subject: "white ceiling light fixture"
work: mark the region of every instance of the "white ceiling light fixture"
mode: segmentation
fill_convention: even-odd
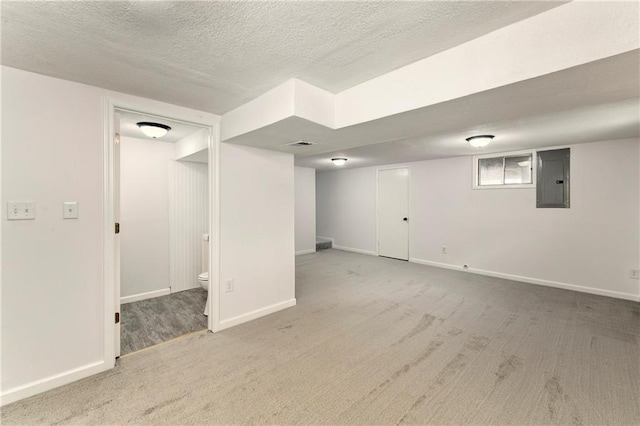
[[[493,135],[476,135],[478,136],[473,136],[465,139],[468,141],[471,146],[478,148],[481,148],[487,146],[492,140],[495,136]]]
[[[171,127],[163,124],[150,122],[138,122],[137,125],[144,134],[149,137],[154,138],[159,138],[165,136],[171,129]]]
[[[297,146],[304,147],[309,146],[316,145],[316,143],[308,140],[296,140],[298,141],[291,142],[286,144],[286,145],[291,146]]]
[[[343,166],[348,161],[347,158],[342,157],[338,157],[336,158],[332,158],[331,161],[337,166]]]

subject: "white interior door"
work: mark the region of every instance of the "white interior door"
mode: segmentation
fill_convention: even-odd
[[[409,228],[408,224],[409,202],[409,169],[405,168],[378,170],[378,252],[379,256],[389,257],[408,261],[409,251]]]
[[[117,110],[114,119],[114,127],[115,131],[114,144],[114,168],[113,172],[114,194],[114,218],[116,223],[114,232],[116,232],[114,242],[114,250],[115,260],[114,264],[115,292],[115,315],[120,320],[121,276],[121,241],[119,232],[120,212],[120,116]],[[121,355],[121,321],[116,321],[115,326],[114,340],[115,356],[118,357]]]

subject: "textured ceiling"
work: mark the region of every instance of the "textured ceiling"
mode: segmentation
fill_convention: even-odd
[[[562,4],[562,2],[449,2],[220,2],[104,1],[22,2],[2,1],[2,64],[17,68],[219,114],[224,113],[254,98],[290,78],[296,77],[330,91],[336,92]]]

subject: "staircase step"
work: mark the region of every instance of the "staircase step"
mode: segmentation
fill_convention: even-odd
[[[330,241],[324,241],[320,242],[317,242],[316,245],[316,251],[319,251],[332,248],[332,242]]]

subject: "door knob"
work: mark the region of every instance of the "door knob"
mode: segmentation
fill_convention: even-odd
[[[408,221],[408,219],[409,218],[405,217],[404,216],[403,221]]]

